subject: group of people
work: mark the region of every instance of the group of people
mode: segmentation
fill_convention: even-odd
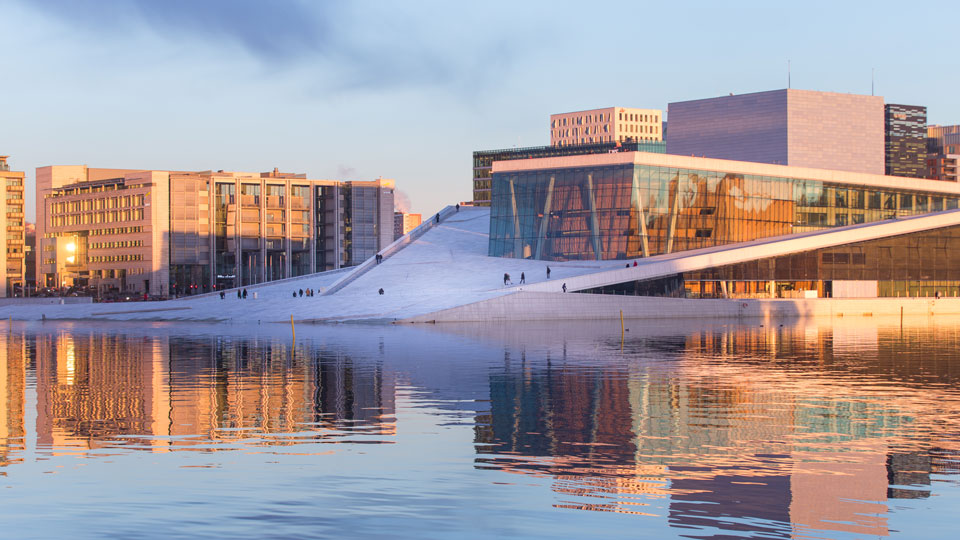
[[[305,290],[300,288],[299,291],[293,291],[292,295],[294,298],[300,297],[306,296],[311,297],[315,295],[315,290],[308,288]]]
[[[378,253],[375,256],[376,265],[377,264],[383,263],[382,262],[384,258],[382,254]]]
[[[511,278],[509,273],[504,273],[503,278],[503,282],[504,286],[513,285]],[[519,284],[525,284],[525,273],[521,271],[520,277]],[[546,277],[549,281],[551,274],[551,270],[548,265],[546,268]],[[562,285],[562,291],[566,293],[567,289],[565,282]],[[636,266],[636,263],[633,264]]]
[[[246,289],[245,288],[241,290],[237,289],[237,298],[240,299],[246,299],[248,294]],[[221,290],[219,294],[221,300],[225,299],[226,294],[225,291]]]

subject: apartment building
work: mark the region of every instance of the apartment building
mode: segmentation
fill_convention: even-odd
[[[25,253],[24,220],[24,172],[11,171],[7,160],[9,156],[0,156],[0,178],[4,191],[4,196],[0,198],[0,214],[5,215],[6,222],[0,235],[0,250],[3,254],[4,260],[0,268],[0,279],[3,283],[0,287],[0,297],[7,297],[21,294],[25,283],[24,260]]]
[[[397,239],[411,231],[422,223],[422,215],[418,213],[395,212],[394,217],[394,239]]]
[[[279,172],[256,173],[221,171],[174,171],[89,168],[85,166],[49,166],[37,168],[37,284],[41,287],[87,287],[99,294],[128,294],[162,296],[193,294],[248,285],[358,264],[393,240],[393,181],[386,178],[362,183],[308,179],[305,175]]]
[[[662,124],[663,115],[660,109],[643,109],[616,107],[603,108],[550,115],[550,146],[571,146],[598,143],[636,141],[663,141]]]

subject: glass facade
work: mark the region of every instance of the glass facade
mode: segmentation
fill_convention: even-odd
[[[817,297],[833,296],[838,282],[858,282],[871,287],[875,283],[875,295],[883,297],[909,297],[960,296],[960,225],[821,249],[727,265],[650,280],[635,281],[582,291],[587,293],[698,298],[751,297],[772,298],[799,297],[801,291],[817,291]]]
[[[887,175],[923,178],[927,177],[926,159],[927,155],[927,122],[926,107],[909,105],[887,104],[885,108],[885,162]]]
[[[547,146],[479,151],[473,152],[473,201],[475,206],[490,206],[491,196],[491,184],[492,166],[494,161],[542,158],[574,155],[597,154],[626,151],[638,151],[652,153],[666,153],[666,141],[629,141],[587,144],[570,146]]]
[[[763,238],[958,208],[958,197],[952,194],[853,186],[799,178],[764,176],[631,164],[498,173],[493,176],[489,256],[554,260],[590,260],[629,259],[741,242]]]

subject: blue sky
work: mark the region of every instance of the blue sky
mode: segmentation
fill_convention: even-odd
[[[431,214],[444,205],[471,198],[472,150],[548,144],[549,113],[615,105],[666,109],[667,102],[786,87],[786,60],[791,60],[793,88],[869,94],[871,69],[875,69],[876,92],[889,102],[926,105],[931,123],[960,123],[952,34],[960,7],[944,3],[744,2],[343,2],[283,0],[0,0],[0,106],[0,154],[9,154],[13,169],[27,171],[31,181],[35,167],[53,164],[86,164],[93,167],[264,171],[276,168],[317,178],[359,179],[394,178],[415,212]],[[32,189],[27,218],[33,217]]]

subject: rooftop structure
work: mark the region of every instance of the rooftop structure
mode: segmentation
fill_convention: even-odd
[[[37,283],[39,287],[91,287],[97,294],[180,295],[248,285],[352,265],[366,259],[393,239],[393,181],[380,179],[370,182],[342,182],[334,180],[311,180],[300,174],[211,171],[193,172],[88,168],[84,166],[50,166],[37,168],[37,238],[38,242]]]
[[[667,137],[667,152],[673,154],[878,174],[885,173],[885,147],[884,102],[882,97],[788,89],[670,103],[668,109],[670,127]]]
[[[0,265],[0,297],[12,296],[22,294],[25,283],[24,186],[25,172],[11,171],[7,160],[9,156],[0,156],[0,185],[4,191],[0,199],[0,215],[5,216],[5,224],[0,234],[0,252],[4,256]]]
[[[647,141],[659,141],[663,139],[662,128],[663,111],[656,109],[645,109],[614,107],[556,114],[550,116],[550,146],[572,146],[610,142]]]

